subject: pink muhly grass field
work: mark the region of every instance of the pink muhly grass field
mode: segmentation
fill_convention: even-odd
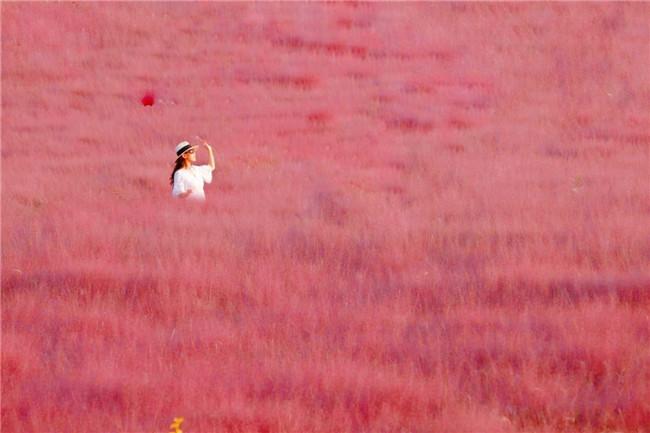
[[[650,431],[650,7],[649,3],[533,4],[467,3],[11,3],[2,4],[2,432],[164,432],[174,417],[184,416],[184,432],[463,432]],[[176,143],[198,134],[206,137],[216,151],[217,168],[204,205],[171,199],[169,181]]]

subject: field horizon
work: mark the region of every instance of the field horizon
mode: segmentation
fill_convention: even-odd
[[[2,20],[2,351],[1,431],[6,432],[164,432],[175,417],[184,417],[183,432],[649,432],[650,422],[650,3],[414,3],[6,2],[0,5]],[[203,135],[214,146],[217,166],[203,204],[172,199],[169,181],[176,143]],[[208,163],[203,149],[197,163]]]

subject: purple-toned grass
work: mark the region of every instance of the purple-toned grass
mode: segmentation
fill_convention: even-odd
[[[185,432],[464,432],[649,431],[650,420],[650,120],[648,4],[581,4],[157,3],[9,3],[2,6],[2,432],[85,431],[165,431],[173,418],[183,415]],[[172,200],[168,183],[175,143],[197,134],[207,137],[216,150],[217,168],[204,205]],[[153,105],[142,105],[146,94],[156,95]]]

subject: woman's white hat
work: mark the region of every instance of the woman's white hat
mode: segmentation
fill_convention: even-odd
[[[191,145],[188,141],[183,141],[179,143],[178,143],[175,149],[176,154],[178,159],[179,158],[190,149],[198,147],[198,146]]]

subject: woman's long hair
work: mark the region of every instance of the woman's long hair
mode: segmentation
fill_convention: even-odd
[[[170,178],[170,184],[173,188],[174,178],[176,171],[185,167],[185,158],[181,157],[178,157],[176,161],[172,172]]]

